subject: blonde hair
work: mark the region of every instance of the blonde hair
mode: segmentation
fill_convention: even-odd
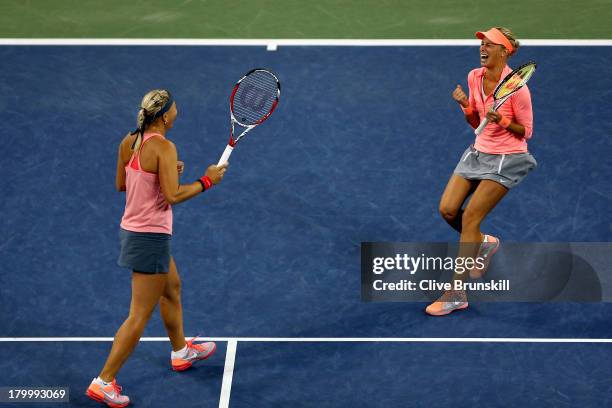
[[[509,55],[510,56],[516,53],[517,52],[520,45],[519,41],[516,39],[516,35],[509,29],[505,27],[494,27],[498,30],[509,40],[512,45],[514,49]]]
[[[143,98],[140,105],[140,109],[137,115],[137,129],[131,133],[138,135],[132,147],[133,150],[137,150],[140,145],[144,132],[156,118],[156,116],[162,109],[170,99],[170,94],[167,90],[159,89],[149,91]]]

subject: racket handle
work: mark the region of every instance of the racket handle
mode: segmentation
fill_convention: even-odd
[[[485,117],[485,118],[480,124],[477,129],[475,129],[474,133],[477,135],[479,135],[483,130],[485,128],[489,121],[488,118]]]
[[[217,165],[218,166],[219,166],[226,163],[228,160],[233,150],[233,147],[228,144],[225,149]]]

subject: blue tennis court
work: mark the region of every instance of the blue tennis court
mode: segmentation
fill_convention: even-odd
[[[465,84],[467,72],[479,64],[476,46],[404,47],[282,47],[268,52],[265,47],[49,46],[1,46],[0,120],[4,128],[0,164],[5,175],[0,185],[1,201],[0,280],[0,386],[69,386],[71,403],[57,406],[96,406],[82,394],[106,358],[112,336],[126,316],[130,299],[130,273],[117,265],[119,224],[125,198],[114,190],[117,144],[134,125],[141,94],[152,88],[172,89],[180,115],[170,136],[186,166],[182,180],[194,181],[222,152],[228,137],[228,95],[235,80],[251,66],[272,67],[282,81],[282,99],[273,118],[251,133],[234,152],[223,184],[174,210],[173,252],[183,283],[185,333],[219,339],[217,354],[188,373],[176,374],[169,369],[169,344],[159,315],[150,320],[140,345],[117,377],[136,407],[217,407],[225,397],[231,407],[460,406],[600,407],[609,405],[612,383],[612,306],[607,303],[479,303],[441,320],[424,315],[421,303],[362,303],[360,296],[360,243],[368,241],[456,241],[456,233],[438,216],[438,200],[457,161],[474,137],[450,95],[457,83]],[[510,64],[538,60],[538,71],[529,83],[534,105],[534,135],[528,146],[540,166],[494,210],[482,227],[511,242],[607,242],[612,240],[610,162],[612,122],[606,105],[612,84],[607,62],[612,58],[612,47],[525,46]],[[231,388],[222,393],[228,341],[235,350]],[[167,57],[162,65],[155,57],[162,52]]]

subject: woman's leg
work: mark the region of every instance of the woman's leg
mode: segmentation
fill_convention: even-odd
[[[501,200],[508,191],[505,187],[491,180],[482,180],[472,195],[469,202],[462,215],[460,243],[458,257],[469,258],[476,258],[483,239],[483,235],[480,231],[480,224],[490,212]],[[425,311],[431,315],[439,316],[446,315],[455,310],[464,309],[468,307],[466,293],[462,291],[451,290],[445,292],[439,299],[428,306]],[[465,271],[462,273],[455,273],[453,279],[465,281],[469,274]]]
[[[470,181],[454,173],[449,180],[440,201],[439,210],[441,215],[451,227],[461,233],[462,227],[462,217],[463,213],[462,206],[469,195],[476,189],[478,182]]]
[[[116,333],[111,351],[103,368],[99,376],[103,381],[108,382],[112,381],[121,367],[125,362],[137,344],[148,321],[163,292],[166,285],[168,274],[149,274],[134,272],[132,275],[132,297],[129,315]]]
[[[183,321],[181,299],[181,283],[173,256],[171,257],[170,264],[170,270],[167,282],[160,300],[160,313],[168,334],[172,346],[174,352],[180,350],[186,346],[183,328]]]
[[[181,284],[176,265],[173,258],[171,258],[168,280],[160,301],[160,312],[172,345],[171,362],[173,370],[178,371],[183,371],[191,367],[195,361],[207,359],[215,353],[217,345],[213,342],[193,343],[194,339],[186,342],[184,337],[183,322],[181,299]]]
[[[481,244],[484,237],[480,230],[480,225],[484,219],[490,212],[502,199],[509,190],[497,182],[490,180],[482,180],[472,196],[462,215],[462,227],[460,239],[459,257],[470,258],[476,258]],[[455,279],[459,279],[463,280],[467,279],[467,273],[455,274]]]

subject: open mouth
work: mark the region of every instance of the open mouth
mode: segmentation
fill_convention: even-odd
[[[485,53],[481,53],[480,55],[480,59],[482,63],[486,63],[488,60],[489,55]]]

